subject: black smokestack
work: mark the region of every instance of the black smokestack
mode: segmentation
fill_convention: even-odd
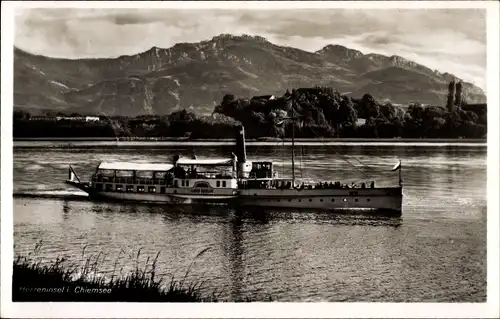
[[[236,154],[238,162],[242,163],[246,161],[246,153],[245,138],[244,127],[239,125],[236,129]]]

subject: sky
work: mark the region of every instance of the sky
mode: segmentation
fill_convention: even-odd
[[[262,36],[274,44],[294,47],[313,52],[329,44],[338,44],[367,53],[377,53],[387,55],[398,55],[444,73],[451,73],[482,88],[486,89],[486,11],[482,9],[293,9],[272,10],[183,9],[32,9],[16,10],[14,45],[30,53],[54,57],[73,58],[96,57],[114,57],[139,53],[154,47],[168,48],[180,42],[197,42],[210,39],[214,36],[225,33],[237,35],[245,34]]]

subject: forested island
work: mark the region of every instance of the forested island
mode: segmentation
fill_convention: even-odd
[[[293,133],[296,138],[317,138],[321,137],[336,138],[486,138],[487,128],[487,112],[485,104],[469,105],[455,89],[455,83],[452,81],[446,107],[438,106],[425,106],[418,103],[413,103],[406,107],[376,101],[371,95],[366,94],[359,100],[325,87],[304,88],[287,91],[281,96],[258,96],[251,98],[237,98],[230,94],[224,96],[211,115],[198,115],[186,110],[179,110],[165,116],[151,115],[144,115],[131,118],[90,114],[65,114],[61,112],[48,112],[36,116],[21,110],[14,110],[13,134],[14,138],[33,138],[52,137],[56,138],[115,137],[173,138],[210,139],[234,138],[234,126],[244,125],[248,138],[272,137],[277,138],[290,138]]]

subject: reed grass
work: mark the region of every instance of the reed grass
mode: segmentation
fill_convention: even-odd
[[[176,280],[173,276],[169,281],[165,281],[163,276],[159,276],[157,272],[157,261],[160,254],[159,251],[152,260],[148,257],[144,265],[140,266],[139,259],[141,249],[137,252],[135,263],[135,269],[124,275],[122,273],[122,269],[116,274],[119,256],[114,264],[114,268],[110,277],[103,276],[99,269],[103,264],[105,258],[103,253],[87,257],[81,265],[70,264],[64,257],[58,257],[54,262],[44,263],[40,260],[35,260],[31,257],[32,253],[27,256],[18,256],[13,262],[13,274],[12,297],[13,301],[73,301],[106,302],[116,301],[129,302],[217,302],[219,297],[214,294],[207,296],[203,296],[200,291],[204,281],[197,282],[192,284],[187,284],[186,279],[191,269],[194,260],[206,252],[209,248],[198,253],[189,266],[182,280]],[[38,243],[34,252],[39,249]],[[83,257],[85,250],[85,246],[82,252]]]

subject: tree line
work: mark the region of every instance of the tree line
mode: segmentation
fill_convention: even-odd
[[[236,98],[229,93],[224,96],[220,104],[216,106],[212,115],[202,116],[184,110],[176,111],[166,116],[144,115],[132,118],[116,116],[102,117],[100,121],[74,121],[66,119],[57,120],[32,116],[26,111],[14,110],[13,137],[180,137],[191,138],[234,138],[234,126],[243,125],[249,138],[268,137],[296,137],[391,138],[485,138],[487,130],[486,107],[473,107],[462,101],[458,104],[449,98],[446,107],[436,106],[426,106],[416,103],[410,105],[406,108],[376,101],[371,95],[366,94],[360,99],[355,99],[325,87],[316,87],[287,91],[281,97],[268,96],[251,98]],[[455,86],[453,97],[457,96]],[[68,114],[74,117],[79,114]]]

